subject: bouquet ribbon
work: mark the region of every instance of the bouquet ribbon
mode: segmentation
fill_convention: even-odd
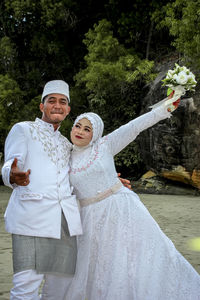
[[[171,87],[170,85],[170,87],[174,92],[173,97],[169,99],[169,97],[167,97],[155,104],[151,106],[149,107],[153,109],[154,109],[158,107],[163,105],[164,103],[164,105],[169,107],[182,96],[184,95],[186,91],[184,87],[181,85],[176,86]]]

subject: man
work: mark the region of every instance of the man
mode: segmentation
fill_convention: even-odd
[[[60,124],[70,112],[69,101],[70,101],[68,84],[60,80],[55,80],[49,82],[45,85],[40,106],[42,117],[34,122],[23,122],[15,124],[11,130],[5,142],[5,163],[2,169],[2,177],[5,185],[10,186],[13,190],[12,194],[5,213],[5,222],[6,230],[12,234],[13,248],[13,264],[14,270],[13,283],[14,285],[11,291],[11,299],[39,299],[38,293],[38,289],[44,277],[44,273],[62,274],[66,276],[71,276],[74,274],[76,259],[76,242],[75,235],[82,234],[82,230],[78,206],[75,197],[71,195],[71,189],[68,177],[68,166],[71,144],[65,137],[60,134],[59,129]]]
[[[60,281],[65,280],[65,286],[61,286],[67,288],[75,271],[77,250],[76,245],[76,235],[82,234],[82,230],[78,206],[75,197],[71,195],[72,189],[69,183],[68,173],[71,144],[59,131],[60,124],[70,112],[69,101],[70,101],[68,84],[61,80],[53,80],[46,84],[43,91],[40,106],[42,117],[34,122],[23,122],[15,124],[11,130],[5,142],[5,161],[2,171],[2,177],[5,185],[10,186],[13,190],[5,214],[5,220],[6,230],[12,234],[13,252],[13,267],[14,271],[13,280],[14,285],[11,291],[10,300],[39,300],[38,291],[45,274],[49,275],[43,291],[42,299],[50,299],[61,300],[64,291],[58,287],[57,291],[51,290],[49,285],[56,275]]]

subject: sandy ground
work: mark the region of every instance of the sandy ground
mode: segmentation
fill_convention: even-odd
[[[141,199],[162,229],[174,243],[176,247],[200,274],[200,252],[192,251],[188,248],[188,240],[200,236],[200,196],[191,196],[157,195],[143,194],[140,195]],[[5,232],[4,227],[3,215],[7,204],[10,193],[10,190],[0,185],[0,299],[5,300],[9,299],[9,291],[12,285],[12,259],[11,240],[10,235]]]

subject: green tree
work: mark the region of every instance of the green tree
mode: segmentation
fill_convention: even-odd
[[[3,147],[5,139],[9,131],[13,124],[20,120],[19,119],[19,118],[23,104],[22,97],[23,99],[23,91],[21,91],[16,81],[11,78],[7,75],[0,75],[0,152],[3,152]]]
[[[23,1],[19,0],[3,0],[0,4],[0,111],[1,127],[0,150],[1,152],[4,145],[4,141],[9,130],[14,123],[25,120],[32,120],[37,116],[41,116],[39,109],[40,97],[44,83],[49,80],[54,79],[63,79],[69,82],[71,86],[73,76],[77,71],[81,60],[83,56],[82,51],[83,46],[80,42],[84,36],[81,35],[85,28],[78,19],[81,14],[82,5],[77,5],[77,1],[66,0],[62,1],[48,0],[31,1],[27,0]],[[63,123],[64,132],[67,125],[67,120]],[[84,2],[86,12],[87,7]],[[80,27],[83,31],[79,32]]]
[[[42,89],[45,82],[52,79],[64,79],[70,84],[72,113],[62,126],[62,132],[66,133],[76,115],[89,109],[96,109],[105,116],[106,127],[112,129],[133,117],[138,113],[140,104],[138,99],[142,98],[145,93],[144,84],[150,77],[152,63],[143,58],[157,59],[164,53],[168,53],[169,49],[175,49],[170,45],[173,38],[177,49],[186,57],[190,58],[191,53],[198,59],[199,1],[152,0],[147,3],[141,0],[130,1],[126,0],[92,0],[88,1],[62,0],[1,0],[0,5],[0,75],[2,82],[8,81],[13,82],[13,93],[9,92],[13,98],[16,91],[16,114],[14,110],[14,105],[7,106],[3,97],[0,113],[3,128],[2,135],[6,133],[14,121],[31,120],[41,115],[38,108]],[[105,18],[109,19],[112,29],[103,23],[99,23],[95,30],[88,31],[93,25]],[[2,95],[7,95],[9,91],[3,90],[8,88],[7,84],[3,84],[1,88]],[[111,116],[114,121],[112,125],[106,106],[108,102],[111,108]],[[77,83],[75,89],[73,77],[77,72]],[[186,21],[183,26],[178,22],[179,18]],[[86,32],[88,33],[83,44],[82,41]],[[195,37],[191,44],[190,36]],[[4,146],[0,140],[0,149]],[[173,28],[170,20],[175,23]],[[172,15],[173,19],[167,19]],[[153,13],[155,18],[151,19]],[[184,37],[184,26],[186,33]],[[116,108],[116,98],[118,104]]]
[[[16,58],[17,54],[15,48],[14,43],[12,43],[9,37],[5,36],[1,38],[0,43],[0,73],[7,73],[15,75],[14,74],[14,73],[16,65]]]
[[[169,3],[160,10],[155,11],[153,17],[156,23],[157,23],[157,27],[161,30],[165,27],[167,27],[171,36],[174,37],[172,44],[182,56],[182,59],[188,63],[190,62],[196,65],[196,69],[198,70],[200,66],[200,58],[199,54],[200,44],[200,0],[189,0],[191,1],[183,0],[176,0],[171,3]]]
[[[87,97],[90,110],[94,111],[100,114],[104,121],[105,125],[105,133],[109,132],[132,119],[137,115],[140,105],[140,98],[145,94],[144,87],[145,83],[152,79],[152,74],[153,62],[146,60],[142,60],[135,54],[131,50],[127,50],[113,35],[111,24],[106,20],[101,20],[98,25],[94,25],[94,28],[89,30],[85,36],[84,43],[88,49],[88,53],[85,57],[86,67],[76,75],[76,88],[79,89],[84,86],[87,92]],[[132,144],[116,157],[117,166],[134,167],[141,161],[137,149],[137,144],[133,142]]]
[[[136,53],[142,58],[153,59],[158,59],[162,54],[167,52],[171,41],[169,34],[163,29],[161,33],[156,27],[154,21],[151,17],[155,10],[160,10],[163,6],[172,1],[173,0],[155,0],[147,1],[137,0],[133,1],[125,0],[110,0],[106,7],[109,15],[109,19],[112,23],[114,28],[115,34],[117,33],[121,42],[128,47],[134,48]]]

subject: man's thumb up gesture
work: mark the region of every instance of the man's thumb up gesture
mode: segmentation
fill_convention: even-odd
[[[25,172],[20,171],[17,165],[18,161],[17,158],[15,158],[11,166],[10,179],[10,183],[12,184],[16,184],[22,186],[27,186],[30,182],[29,177],[30,171],[31,173],[30,169]]]

